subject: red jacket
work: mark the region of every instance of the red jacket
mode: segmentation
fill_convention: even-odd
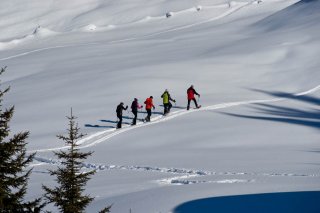
[[[196,99],[195,98],[195,94],[198,95],[200,95],[193,89],[195,88],[190,87],[187,91],[187,96],[188,100]]]
[[[146,105],[146,109],[151,109],[155,106],[153,104],[153,99],[151,98],[147,98],[145,102],[144,102]]]

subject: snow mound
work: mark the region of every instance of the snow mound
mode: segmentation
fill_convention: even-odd
[[[47,28],[44,28],[40,26],[39,26],[33,31],[32,35],[29,35],[29,37],[46,37],[56,35],[59,33],[54,31],[53,31]]]
[[[136,23],[146,23],[147,22],[159,20],[164,18],[163,15],[161,16],[147,16],[143,18],[140,20],[136,21]]]
[[[172,17],[174,15],[180,15],[184,14],[189,13],[200,11],[204,8],[203,7],[199,5],[198,6],[183,10],[181,10],[174,12],[167,12],[166,15],[167,18]]]
[[[167,12],[166,15],[167,18],[169,18],[173,16],[173,12]]]
[[[90,32],[91,31],[95,31],[97,28],[97,26],[93,24],[90,24],[86,26],[81,29],[83,31]]]
[[[57,33],[59,32],[55,32],[49,29],[38,26],[33,32],[32,34],[26,35],[21,38],[14,39],[10,41],[4,42],[0,42],[0,51],[13,48],[20,44],[30,41],[36,38],[43,38],[55,35],[59,34]]]
[[[110,30],[116,28],[116,25],[111,25],[103,26],[99,27],[93,24],[90,24],[86,26],[81,28],[78,30],[75,31],[86,32],[100,32]]]

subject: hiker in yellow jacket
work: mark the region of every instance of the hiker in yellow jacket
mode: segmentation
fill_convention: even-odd
[[[164,93],[161,96],[161,97],[163,100],[164,111],[164,115],[168,114],[169,113],[172,106],[171,102],[169,101],[173,101],[174,103],[177,102],[173,99],[171,97],[167,89],[166,89]]]

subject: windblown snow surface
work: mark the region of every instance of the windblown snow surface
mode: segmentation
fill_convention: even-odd
[[[96,199],[87,207],[87,212],[95,212],[112,203],[112,212],[126,213],[179,212],[319,212],[320,191],[320,60],[320,0],[311,0],[152,0],[0,0],[0,67],[8,66],[7,71],[1,77],[3,88],[10,85],[11,89],[5,98],[4,108],[15,104],[15,113],[11,126],[14,132],[29,130],[28,152],[37,152],[35,161],[29,166],[34,167],[29,186],[27,199],[43,196],[42,184],[54,186],[54,178],[49,176],[47,171],[60,165],[53,152],[68,148],[54,136],[65,133],[67,126],[66,116],[72,106],[82,132],[87,134],[79,143],[81,150],[95,152],[83,165],[83,171],[96,169],[97,173],[88,183],[86,192]],[[135,97],[142,103],[150,95],[154,96],[156,107],[150,123],[140,123],[133,127],[129,126],[133,115],[129,112],[124,112],[124,127],[120,130],[115,129],[115,107],[122,101],[128,106]],[[186,111],[186,90],[192,83],[201,95],[199,99],[202,109]],[[162,117],[161,94],[166,88],[177,101],[170,115]],[[53,205],[49,205],[46,210],[58,211]],[[139,118],[143,118],[146,114],[141,110]]]

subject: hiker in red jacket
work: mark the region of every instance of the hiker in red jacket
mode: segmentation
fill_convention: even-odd
[[[151,110],[152,108],[155,109],[155,106],[153,104],[153,96],[149,96],[151,97],[147,98],[145,102],[143,103],[147,106],[145,107],[147,112],[147,117],[145,119],[146,122],[150,122],[151,114]]]
[[[188,102],[187,109],[188,111],[190,107],[190,103],[192,99],[193,100],[195,104],[196,108],[200,108],[200,105],[199,107],[195,98],[195,96],[196,94],[199,98],[200,96],[201,95],[197,93],[194,88],[192,84],[188,89],[187,92],[187,96]]]

